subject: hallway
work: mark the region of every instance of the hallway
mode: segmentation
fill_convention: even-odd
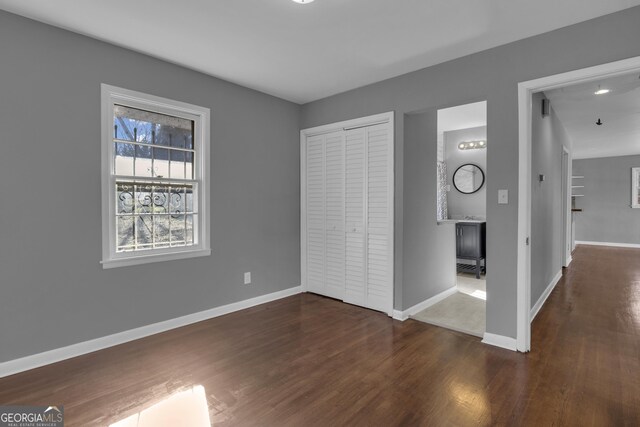
[[[532,376],[523,399],[532,399],[527,415],[532,424],[545,425],[556,419],[562,425],[576,424],[579,419],[582,425],[640,425],[640,249],[579,245],[573,254],[573,261],[532,324],[532,352],[528,354]]]
[[[640,424],[640,250],[586,246],[579,246],[574,254],[574,261],[533,323],[532,352],[521,354],[482,344],[478,338],[411,320],[399,322],[380,313],[310,294],[297,295],[23,373],[0,379],[0,404],[63,404],[67,426],[109,425],[133,417],[158,404],[172,401],[190,390],[196,391],[212,425],[435,425],[623,426]]]

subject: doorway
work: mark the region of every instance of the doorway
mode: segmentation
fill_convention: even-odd
[[[437,188],[436,195],[437,199],[435,217],[423,219],[429,221],[436,220],[439,228],[448,235],[452,250],[446,261],[454,274],[451,295],[413,315],[414,319],[483,338],[486,327],[486,281],[487,261],[486,257],[487,149],[489,143],[487,137],[486,101],[481,101],[437,110],[437,163],[435,180]]]
[[[531,235],[532,227],[532,183],[534,175],[532,169],[532,131],[533,97],[537,93],[581,83],[585,83],[626,74],[640,72],[640,57],[610,63],[519,83],[518,89],[519,109],[519,170],[518,231],[517,296],[517,330],[516,347],[518,351],[526,352],[531,349],[530,339],[532,314],[531,303],[531,292],[532,272],[530,239],[536,237]],[[563,253],[567,247],[565,242]],[[564,235],[568,235],[566,228]]]

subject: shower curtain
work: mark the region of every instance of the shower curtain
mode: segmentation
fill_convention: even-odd
[[[440,160],[437,165],[437,220],[441,220],[448,219],[447,194],[446,188],[447,180],[446,163]]]

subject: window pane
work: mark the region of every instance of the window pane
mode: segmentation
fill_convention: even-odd
[[[154,148],[154,161],[153,176],[161,178],[169,178],[169,150],[162,148]]]
[[[170,201],[170,213],[175,214],[185,213],[185,187],[175,187],[175,186],[171,188]]]
[[[134,243],[134,216],[118,216],[117,219],[117,251],[132,250],[135,248]]]
[[[169,190],[169,186],[155,186],[153,194],[153,214],[168,214]]]
[[[194,223],[194,215],[186,215],[186,233],[185,237],[187,246],[188,245],[190,245],[194,244],[194,229],[193,231]]]
[[[116,248],[117,252],[194,245],[194,214],[184,215],[188,204],[193,211],[193,184],[145,184],[121,181],[116,183],[116,226],[117,239]]]
[[[185,179],[185,151],[171,150],[170,156],[171,160],[170,177],[178,179]]]
[[[135,145],[131,144],[121,143],[115,143],[115,173],[121,175],[134,175],[135,149]]]
[[[185,175],[186,179],[193,179],[194,175],[193,174],[193,170],[194,154],[190,152],[186,152],[185,155]]]
[[[141,215],[136,218],[135,224],[135,229],[137,241],[136,249],[148,249],[152,248],[153,236],[153,215]]]
[[[116,183],[116,192],[117,214],[130,214],[134,213],[134,185],[126,183]]]
[[[181,246],[185,245],[185,236],[186,224],[184,215],[170,215],[171,241],[171,246]]]
[[[185,199],[186,205],[186,212],[189,213],[193,213],[194,211],[194,205],[193,200],[194,202],[193,188],[191,187],[192,188],[187,188],[185,192],[186,200]]]
[[[150,214],[153,212],[152,203],[152,186],[147,184],[139,185],[136,185],[135,200],[135,209],[136,213],[143,214]]]
[[[114,105],[114,138],[151,144],[187,148],[192,148],[194,122],[188,119],[180,118],[120,105]]]
[[[160,248],[169,246],[170,233],[169,232],[169,215],[155,215],[154,218],[154,248]]]
[[[152,148],[147,146],[135,145],[135,166],[134,175],[142,177],[152,177]]]

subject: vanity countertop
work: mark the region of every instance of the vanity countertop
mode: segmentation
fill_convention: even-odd
[[[487,220],[469,219],[447,219],[443,220],[438,220],[437,223],[440,224],[446,224],[465,223],[485,223],[486,221]]]

